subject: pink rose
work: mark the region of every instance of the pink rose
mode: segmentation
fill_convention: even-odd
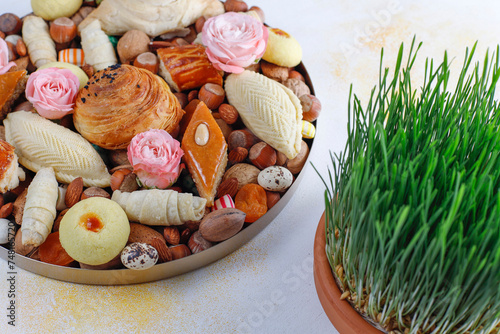
[[[12,67],[16,65],[14,62],[9,62],[9,50],[7,44],[7,43],[4,39],[0,38],[0,75],[6,73]]]
[[[204,23],[202,34],[202,41],[206,48],[206,52],[209,59],[217,69],[232,73],[240,73],[244,71],[244,68],[258,61],[262,56],[266,49],[268,37],[268,32],[266,27],[256,19],[249,15],[232,12],[228,12],[224,14],[210,18]]]
[[[128,159],[132,165],[134,170],[140,181],[145,186],[151,188],[155,187],[161,189],[169,188],[177,179],[183,167],[180,163],[184,152],[180,147],[180,143],[164,130],[153,129],[148,131],[140,133],[133,137],[128,147],[127,151]]]
[[[31,102],[38,113],[42,116],[48,119],[59,119],[72,112],[80,85],[78,77],[74,73],[67,69],[61,69],[53,67],[42,69],[35,72],[30,75],[27,84],[25,93],[27,99]]]

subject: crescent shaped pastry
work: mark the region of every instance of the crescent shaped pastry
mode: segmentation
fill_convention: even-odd
[[[226,95],[230,104],[236,108],[245,126],[261,139],[280,152],[286,155],[289,159],[293,159],[300,151],[302,136],[302,108],[299,100],[292,91],[283,85],[263,75],[250,71],[245,70],[242,74],[232,74],[227,77],[225,85]]]
[[[101,23],[102,29],[108,35],[122,35],[126,32],[133,29],[140,30],[153,37],[184,28],[192,24],[201,16],[209,17],[218,15],[224,13],[224,8],[222,3],[218,0],[108,0],[104,0],[79,26],[80,31],[87,26],[91,20],[98,19]]]
[[[106,149],[123,149],[127,147],[131,140],[136,134],[152,129],[163,129],[170,133],[177,127],[184,113],[177,99],[163,79],[147,70],[128,65],[121,65],[117,64],[96,73],[91,77],[88,84],[78,94],[75,105],[73,119],[75,127],[82,136],[92,143]]]
[[[163,226],[180,225],[188,221],[197,221],[202,219],[205,212],[206,199],[187,193],[179,193],[173,190],[166,190],[150,189],[148,190],[141,190],[130,192],[122,192],[118,190],[114,191],[111,199],[119,204],[124,210],[128,216],[129,220],[139,222],[148,225],[159,225]]]
[[[6,141],[13,145],[22,165],[35,172],[45,167],[53,167],[57,180],[63,183],[69,183],[74,179],[81,176],[85,186],[106,187],[110,185],[110,175],[102,159],[89,142],[76,133],[64,127],[50,121],[34,113],[23,111],[10,112],[4,121]]]

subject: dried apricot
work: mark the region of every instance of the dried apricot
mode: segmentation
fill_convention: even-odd
[[[40,245],[39,249],[40,261],[56,265],[66,266],[72,263],[75,260],[69,256],[62,246],[59,237],[59,232],[54,232],[49,235],[43,244]]]
[[[251,223],[254,222],[266,213],[268,209],[267,206],[267,197],[266,192],[263,187],[257,184],[249,183],[251,184],[247,184],[240,189],[236,195],[235,200],[235,207],[240,210],[246,213],[245,222]]]

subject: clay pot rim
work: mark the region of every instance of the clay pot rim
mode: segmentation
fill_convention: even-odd
[[[325,226],[325,213],[323,213],[318,225],[315,236],[314,249],[314,280],[318,297],[327,316],[339,333],[344,334],[379,334],[383,333],[374,327],[368,322],[345,300],[340,299],[342,293],[336,284],[325,250],[326,245]]]

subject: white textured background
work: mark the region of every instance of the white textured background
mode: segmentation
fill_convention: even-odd
[[[6,262],[0,261],[0,333],[105,333],[150,333],[337,333],[323,312],[317,297],[312,274],[312,256],[314,232],[323,209],[323,186],[312,168],[308,166],[305,171],[306,176],[293,198],[281,214],[252,241],[231,255],[209,266],[185,275],[153,283],[119,287],[86,286],[56,281],[20,270],[17,279],[17,318],[15,330],[7,325],[7,299]],[[392,67],[401,41],[409,45],[414,35],[424,43],[415,67],[417,79],[422,74],[424,57],[435,57],[440,62],[445,49],[454,59],[454,68],[461,65],[465,48],[478,41],[478,54],[480,59],[488,47],[495,48],[500,39],[500,5],[495,1],[435,1],[365,0],[359,1],[309,0],[248,0],[248,5],[257,5],[265,11],[268,24],[291,33],[301,44],[304,52],[303,59],[313,82],[316,93],[323,104],[323,111],[318,123],[317,135],[310,159],[323,174],[329,161],[328,150],[339,152],[345,145],[349,86],[353,82],[355,91],[365,102],[372,86],[377,82],[380,50],[384,46],[386,64]],[[32,11],[28,0],[0,0],[0,13],[13,12],[19,15]]]

